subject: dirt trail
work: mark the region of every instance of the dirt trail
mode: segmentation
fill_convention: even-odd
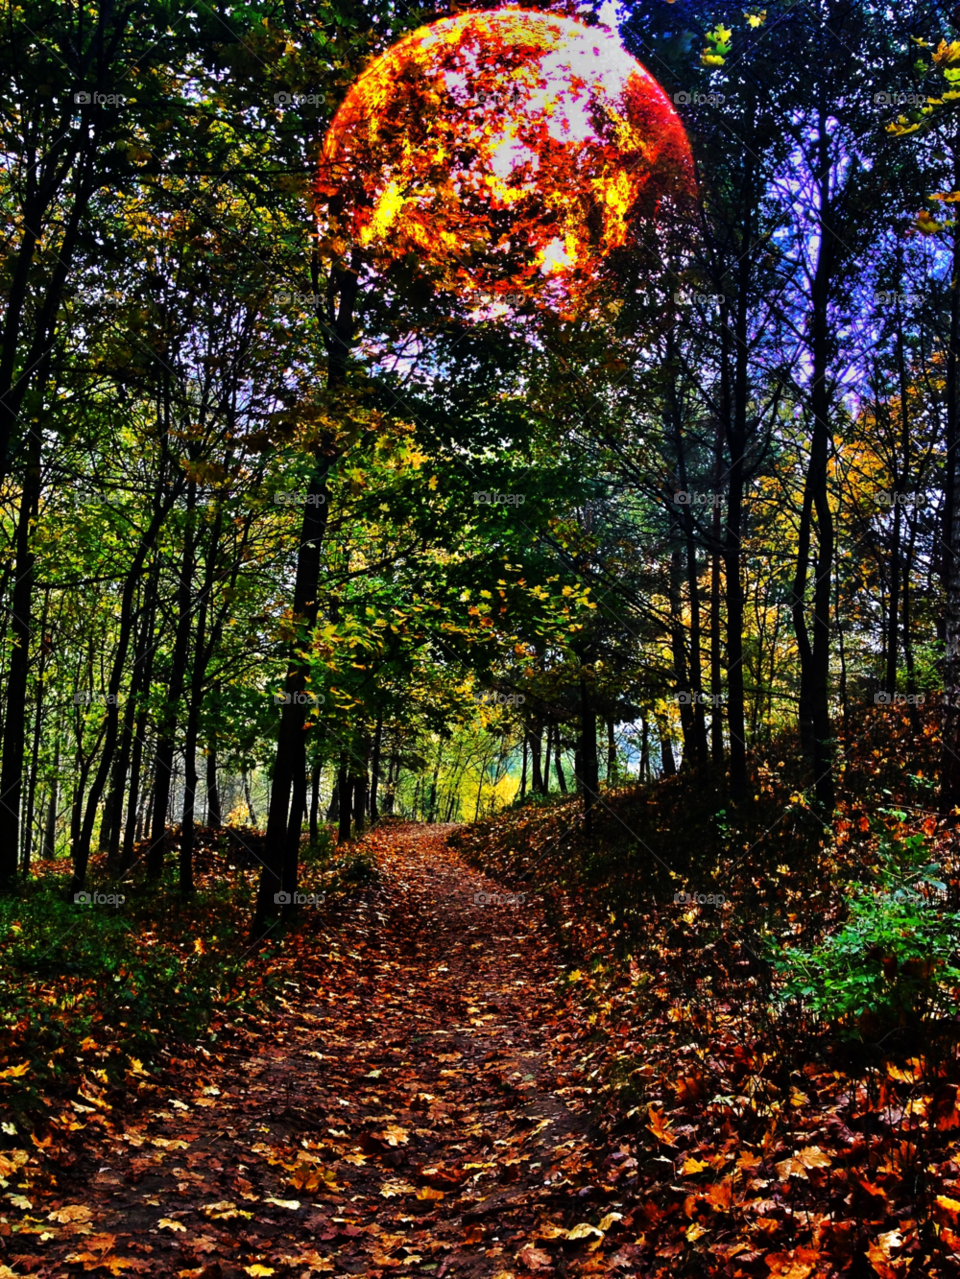
[[[554,985],[561,963],[535,901],[522,901],[471,869],[446,844],[449,828],[405,826],[376,833],[366,844],[376,856],[382,877],[356,900],[322,908],[303,922],[305,962],[288,984],[286,1005],[258,1036],[241,1031],[211,1059],[201,1087],[187,1069],[179,1082],[175,1059],[159,1084],[104,1118],[104,1140],[93,1163],[88,1153],[60,1173],[50,1239],[18,1231],[3,1238],[3,1259],[14,1274],[73,1275],[85,1272],[193,1276],[425,1273],[475,1277],[588,1272],[599,1237],[619,1208],[612,1185],[592,1185],[590,1132],[576,1096],[584,1090],[558,1072],[555,1044],[572,1030],[556,1022]],[[628,1249],[602,1266],[630,1269]]]

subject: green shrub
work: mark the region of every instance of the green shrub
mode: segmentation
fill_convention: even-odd
[[[912,835],[905,840],[881,841],[881,864],[872,884],[852,884],[845,894],[848,918],[839,930],[809,951],[793,948],[774,956],[774,966],[787,979],[783,997],[800,1001],[847,1036],[860,1039],[880,1039],[898,1027],[919,1027],[935,1018],[956,1015],[960,990],[960,969],[956,965],[960,915],[940,909],[947,888],[937,877],[938,865],[929,861],[922,835]]]

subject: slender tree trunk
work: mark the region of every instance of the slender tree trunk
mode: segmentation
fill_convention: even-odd
[[[55,742],[51,789],[47,810],[45,828],[44,832],[42,858],[47,859],[54,859],[56,855],[56,829],[58,817],[60,753],[61,748],[60,739],[60,730],[58,724]]]
[[[549,780],[551,756],[551,746],[553,735],[553,726],[549,722],[546,727],[542,773],[543,777],[543,787],[545,796],[549,794],[550,780]]]
[[[608,787],[614,784],[616,780],[617,764],[617,750],[615,736],[615,723],[613,719],[608,717],[606,722],[607,734],[606,779]]]
[[[542,739],[543,722],[542,717],[539,713],[535,717],[531,730],[532,791],[537,794],[544,794],[543,776],[541,763],[543,746]]]
[[[560,792],[563,794],[567,794],[567,786],[561,762],[561,728],[558,724],[554,740],[554,764]]]
[[[524,725],[522,737],[522,767],[520,791],[520,797],[522,803],[525,800],[527,784],[528,744],[529,735]]]
[[[36,513],[40,490],[40,433],[32,430],[29,434],[29,453],[25,467],[15,539],[16,572],[14,581],[10,627],[12,646],[5,699],[6,717],[0,778],[0,890],[12,887],[17,875],[20,843],[20,823],[25,745],[25,720],[27,701],[35,557],[30,537],[31,525]]]
[[[346,751],[341,751],[338,778],[339,806],[339,821],[338,842],[342,844],[350,842],[352,830],[352,783],[348,768],[348,757]]]
[[[681,551],[676,547],[671,554],[670,569],[670,597],[671,643],[684,749],[682,766],[686,769],[691,767],[696,759],[694,718],[692,704],[692,693],[687,675],[686,655],[682,614],[681,573]]]
[[[379,817],[378,806],[378,795],[381,755],[381,747],[383,723],[382,716],[378,715],[376,721],[372,750],[370,773],[369,813],[371,823],[376,823]]]
[[[443,741],[442,736],[438,743],[438,747],[437,756],[434,769],[432,776],[427,817],[428,824],[433,824],[435,818],[437,795],[437,789],[439,773],[442,757]]]
[[[319,837],[319,800],[321,769],[321,764],[318,760],[313,763],[311,771],[310,791],[309,836],[311,846],[316,847]]]
[[[300,623],[301,637],[289,647],[285,692],[291,698],[282,709],[266,833],[264,864],[260,879],[252,930],[254,942],[261,936],[266,919],[276,913],[275,896],[281,885],[284,864],[294,859],[298,851],[292,847],[292,824],[289,819],[291,794],[295,777],[304,775],[306,763],[305,720],[304,706],[295,695],[306,690],[307,666],[300,654],[317,621],[321,552],[328,517],[328,479],[337,454],[333,437],[323,436],[315,449],[311,476],[302,519],[292,613]],[[327,343],[328,362],[327,393],[335,393],[345,381],[347,360],[353,337],[354,309],[359,283],[354,270],[332,270],[327,300],[321,320]],[[341,792],[341,833],[350,816],[350,807]],[[311,267],[315,285],[319,289],[319,263],[315,257]],[[284,858],[285,845],[291,849],[291,857]]]
[[[730,458],[728,477],[727,513],[723,555],[725,571],[727,618],[727,719],[730,741],[730,795],[735,800],[743,800],[748,794],[744,673],[744,594],[742,582],[742,540],[745,464],[751,391],[749,373],[750,342],[749,323],[752,258],[753,204],[749,198],[744,203],[744,219],[740,240],[745,249],[738,258],[737,291],[733,331],[731,336],[727,306],[722,307],[722,359],[726,365],[733,347],[732,405],[725,406],[724,422]],[[755,165],[752,155],[745,158],[745,189],[753,192],[755,185]],[[717,705],[713,712],[719,721],[721,714]]]
[[[181,897],[188,900],[194,893],[194,872],[193,857],[195,838],[196,797],[198,780],[197,757],[199,738],[199,724],[208,661],[210,656],[206,633],[208,602],[213,584],[216,548],[219,537],[219,519],[211,534],[211,549],[202,586],[194,639],[194,652],[188,696],[185,742],[185,779],[181,829],[179,865],[179,888]]]
[[[722,705],[723,687],[721,648],[722,606],[722,549],[723,543],[721,490],[723,483],[723,423],[729,420],[730,405],[728,352],[726,346],[728,332],[725,319],[721,320],[721,331],[724,348],[721,355],[721,419],[717,424],[715,445],[710,596],[710,679],[713,704],[710,729],[712,763],[717,775],[722,777],[724,762],[724,745]]]
[[[588,674],[584,659],[581,657],[580,682],[581,729],[580,755],[582,763],[582,789],[585,832],[591,837],[594,827],[594,811],[599,795],[599,765],[598,761],[594,680],[594,671]]]
[[[254,828],[258,827],[258,816],[253,801],[249,773],[244,769],[241,774],[244,799],[247,807],[250,826]]]
[[[223,825],[218,776],[217,749],[217,740],[215,736],[210,741],[206,758],[206,799],[207,805],[206,822],[209,827],[219,830]]]
[[[950,279],[950,335],[946,356],[946,412],[943,525],[941,531],[941,574],[944,591],[944,618],[943,695],[941,705],[941,746],[939,808],[945,815],[960,807],[960,503],[956,500],[960,489],[960,225],[951,230],[953,239]],[[954,172],[954,189],[960,189],[960,138],[952,141]]]
[[[162,873],[166,846],[166,830],[175,755],[178,708],[185,689],[185,675],[191,628],[191,601],[195,562],[195,545],[194,514],[196,503],[196,483],[192,479],[188,485],[187,520],[177,593],[177,620],[165,708],[158,727],[158,738],[154,766],[154,803],[150,847],[147,853],[147,876],[153,880],[159,879]]]
[[[340,783],[339,774],[335,772],[333,778],[332,792],[326,815],[327,822],[334,823],[339,823],[340,807]]]
[[[661,764],[661,772],[663,777],[671,777],[676,775],[677,769],[671,739],[665,725],[661,722],[658,726],[660,742]]]

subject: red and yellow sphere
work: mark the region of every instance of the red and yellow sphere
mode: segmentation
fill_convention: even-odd
[[[478,302],[512,294],[567,308],[574,299],[595,293],[604,260],[615,251],[654,236],[667,204],[692,191],[692,162],[686,133],[668,98],[647,71],[624,50],[612,32],[562,16],[519,9],[461,13],[412,32],[375,60],[353,85],[331,125],[323,149],[317,186],[347,241],[388,262],[412,254],[441,287],[475,293]]]

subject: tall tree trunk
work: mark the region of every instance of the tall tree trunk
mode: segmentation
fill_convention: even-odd
[[[554,765],[560,791],[563,795],[567,793],[567,786],[561,762],[561,726],[558,724],[554,740]]]
[[[687,676],[686,653],[682,612],[681,575],[682,569],[680,548],[676,547],[671,554],[669,571],[670,595],[670,623],[672,652],[684,749],[682,767],[686,769],[691,768],[696,760],[695,732],[690,683]]]
[[[42,858],[47,859],[54,859],[56,855],[56,829],[58,817],[60,753],[61,752],[60,729],[58,724],[55,741],[54,756],[50,795],[48,805],[44,832]]]
[[[379,817],[378,806],[378,793],[381,757],[381,747],[383,723],[382,716],[377,715],[373,741],[370,774],[369,815],[372,823],[376,823]]]
[[[338,842],[342,844],[350,842],[352,830],[352,781],[348,768],[348,756],[346,751],[342,751],[340,757],[338,777],[339,811],[339,819]]]
[[[722,606],[722,548],[723,544],[722,517],[723,457],[724,424],[729,418],[730,409],[729,370],[728,353],[726,349],[727,329],[723,312],[721,320],[721,332],[724,345],[721,355],[721,417],[717,423],[715,441],[710,596],[710,680],[713,705],[710,728],[711,760],[717,776],[722,778],[724,762],[724,745],[722,705],[723,693],[721,646]]]
[[[320,789],[321,763],[317,759],[313,764],[311,771],[310,786],[309,837],[311,846],[316,847],[319,836],[319,793]]]
[[[535,794],[544,794],[542,766],[542,744],[543,721],[542,715],[538,712],[533,721],[530,738],[531,748],[532,778],[532,789]]]
[[[327,822],[335,823],[339,822],[340,808],[340,788],[339,775],[335,772],[333,776],[333,782],[330,802],[327,809],[326,818]]]
[[[438,743],[438,747],[437,756],[431,781],[427,819],[428,824],[432,824],[435,818],[437,795],[437,787],[440,767],[442,758],[443,741],[442,736]]]
[[[615,736],[615,721],[609,716],[606,721],[607,735],[606,779],[608,787],[615,783],[617,767],[617,750]]]
[[[248,811],[249,825],[254,828],[258,827],[258,816],[253,802],[249,772],[244,769],[241,774],[244,800]]]
[[[522,768],[520,790],[520,797],[522,803],[525,799],[527,786],[528,744],[529,735],[525,725],[524,726],[522,736]]]
[[[290,698],[282,707],[266,833],[264,863],[259,884],[252,930],[254,942],[262,933],[265,920],[275,913],[275,894],[280,890],[284,864],[293,859],[284,855],[286,846],[291,848],[293,824],[290,820],[290,801],[295,777],[306,774],[305,707],[296,695],[305,691],[308,666],[301,654],[317,621],[321,552],[328,516],[328,479],[337,455],[333,437],[324,434],[313,452],[313,469],[305,501],[298,552],[292,613],[299,623],[300,637],[290,646],[284,691]],[[327,301],[321,320],[328,353],[327,391],[335,393],[345,380],[347,358],[352,341],[358,282],[356,271],[333,269],[330,274]],[[345,816],[349,824],[350,807],[341,792],[341,832]],[[319,263],[315,257],[311,266],[315,287],[319,288]]]
[[[543,794],[548,795],[550,783],[549,779],[551,756],[551,746],[553,735],[553,725],[548,723],[546,727],[542,772],[543,780]]]
[[[731,334],[728,306],[722,303],[721,357],[725,366],[733,358],[732,404],[724,405],[724,423],[730,459],[725,533],[723,551],[726,588],[727,624],[727,719],[730,741],[730,795],[735,800],[743,800],[748,794],[744,673],[743,667],[744,595],[742,580],[742,540],[745,463],[751,390],[749,374],[750,342],[749,327],[754,205],[750,196],[744,201],[744,216],[740,239],[742,248],[737,265],[737,291],[733,329]],[[744,187],[747,192],[754,192],[756,168],[753,156],[748,154],[744,162]],[[714,707],[714,715],[720,719],[719,706]]]
[[[44,593],[44,602],[41,623],[41,639],[39,669],[37,675],[33,722],[33,738],[27,804],[22,843],[22,873],[25,878],[29,874],[34,836],[33,826],[37,784],[40,741],[43,722],[43,697],[47,660],[47,623],[49,608],[49,588]]]
[[[20,842],[20,814],[22,793],[31,628],[35,558],[30,535],[32,522],[35,518],[40,491],[40,433],[31,430],[28,456],[25,466],[15,538],[16,567],[13,591],[10,631],[12,644],[5,699],[6,717],[0,773],[0,890],[11,888],[16,880]]]
[[[166,702],[158,727],[158,736],[154,767],[154,807],[149,849],[147,853],[147,876],[154,881],[162,875],[166,844],[166,827],[173,777],[179,704],[185,690],[185,676],[191,628],[191,601],[195,562],[196,537],[193,518],[196,505],[196,481],[190,480],[188,484],[187,519],[177,592],[177,619]]]
[[[221,829],[223,823],[218,779],[217,740],[214,735],[209,744],[206,759],[206,822],[209,827],[216,829]]]
[[[658,727],[660,742],[661,764],[661,772],[663,777],[671,777],[676,775],[677,769],[670,736],[664,723],[659,721]]]
[[[960,806],[960,502],[956,499],[960,491],[960,225],[952,229],[953,240],[950,279],[950,335],[946,356],[946,411],[943,525],[941,531],[941,574],[945,596],[943,627],[944,632],[943,691],[941,706],[940,811],[947,815]],[[952,141],[954,173],[954,189],[960,189],[960,138]]]
[[[582,763],[582,789],[585,832],[591,837],[594,827],[594,812],[599,796],[599,771],[594,679],[596,674],[592,669],[588,670],[585,661],[581,657],[580,682],[580,707],[581,711],[580,740],[580,755]]]
[[[114,762],[111,786],[114,802],[113,815],[107,843],[107,869],[114,873],[125,864],[121,852],[121,838],[123,827],[123,804],[127,776],[134,744],[136,714],[142,693],[150,691],[144,682],[149,680],[152,666],[147,649],[152,647],[159,565],[155,564],[147,579],[143,609],[134,650],[134,659],[118,748]],[[128,812],[127,825],[132,827],[132,815]],[[136,756],[136,769],[140,768],[140,755]],[[132,837],[129,843],[132,851]]]
[[[194,894],[193,852],[195,841],[196,796],[198,779],[197,756],[199,737],[199,722],[210,651],[206,637],[208,602],[213,585],[217,543],[219,539],[219,516],[211,534],[211,549],[202,585],[194,639],[194,652],[188,696],[186,729],[184,746],[185,756],[185,781],[181,828],[179,867],[179,887],[181,898],[188,899]]]

